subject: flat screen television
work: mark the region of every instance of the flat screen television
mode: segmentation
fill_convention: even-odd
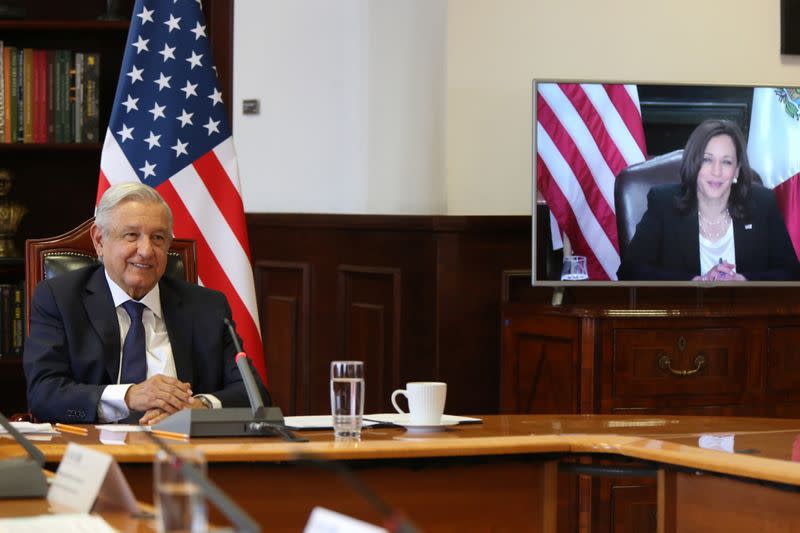
[[[720,286],[800,284],[800,270],[796,268],[800,243],[800,87],[784,87],[533,80],[533,142],[532,153],[533,203],[532,284],[544,286],[646,286],[653,285]],[[661,188],[680,187],[680,169],[687,140],[696,127],[708,118],[734,122],[742,132],[750,167],[755,171],[752,185],[746,195],[754,201],[768,194],[769,213],[778,213],[780,217],[753,218],[751,213],[730,215],[725,223],[728,249],[740,265],[750,264],[750,258],[769,258],[769,267],[755,266],[747,280],[694,279],[684,273],[630,276],[631,269],[618,269],[627,257],[634,257],[650,239],[643,228],[634,246],[639,222],[648,207],[649,172]],[[673,242],[681,234],[681,246],[703,259],[700,264],[708,266],[710,254],[716,264],[713,238],[700,247],[698,212],[687,208],[683,214],[694,218],[693,235],[680,224],[663,226]],[[752,247],[740,241],[758,235]],[[585,275],[579,264],[585,256]],[[704,219],[703,224],[720,222]],[[701,152],[699,158],[711,157]],[[773,238],[780,243],[772,247]]]

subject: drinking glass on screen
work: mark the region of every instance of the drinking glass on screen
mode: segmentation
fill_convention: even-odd
[[[563,264],[561,276],[561,280],[577,281],[588,279],[587,265],[585,256],[565,256],[563,260]]]
[[[181,470],[181,461],[188,461],[205,474],[206,466],[204,455],[199,449],[186,448],[177,451],[177,457],[159,450],[154,461],[154,482],[157,531],[161,533],[176,533],[180,532],[203,533],[208,532],[208,524],[206,499],[201,489],[190,480],[185,478]]]
[[[364,406],[364,366],[362,361],[331,361],[330,396],[334,433],[337,440],[356,440],[360,439]]]

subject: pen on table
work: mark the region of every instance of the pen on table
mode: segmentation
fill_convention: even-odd
[[[56,423],[55,426],[56,429],[62,432],[86,436],[84,435],[88,435],[88,429],[84,427],[75,426],[61,423]]]
[[[152,429],[149,431],[154,435],[159,437],[175,439],[182,440],[189,440],[189,435],[181,433],[171,432],[162,430]]]

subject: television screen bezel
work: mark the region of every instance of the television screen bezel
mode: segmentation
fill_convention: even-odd
[[[743,82],[722,83],[718,82],[690,82],[574,79],[556,78],[533,78],[531,88],[531,106],[532,110],[531,133],[531,177],[532,181],[531,202],[531,286],[536,287],[616,287],[620,288],[653,287],[695,287],[699,289],[725,288],[784,287],[800,287],[800,280],[772,281],[704,281],[682,280],[667,281],[659,280],[586,280],[575,281],[563,280],[537,280],[537,207],[538,203],[537,194],[536,157],[537,85],[541,83],[598,84],[620,84],[698,87],[743,87],[747,88],[794,87],[800,88],[800,85],[778,83],[770,84],[750,84]],[[660,154],[648,154],[649,158]]]

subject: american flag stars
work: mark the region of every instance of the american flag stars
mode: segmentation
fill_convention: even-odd
[[[230,129],[224,117],[223,99],[212,64],[206,28],[196,13],[198,9],[188,0],[182,0],[168,4],[154,0],[146,0],[136,10],[128,38],[131,53],[126,55],[109,128],[137,175],[154,186],[169,178],[230,135]]]

